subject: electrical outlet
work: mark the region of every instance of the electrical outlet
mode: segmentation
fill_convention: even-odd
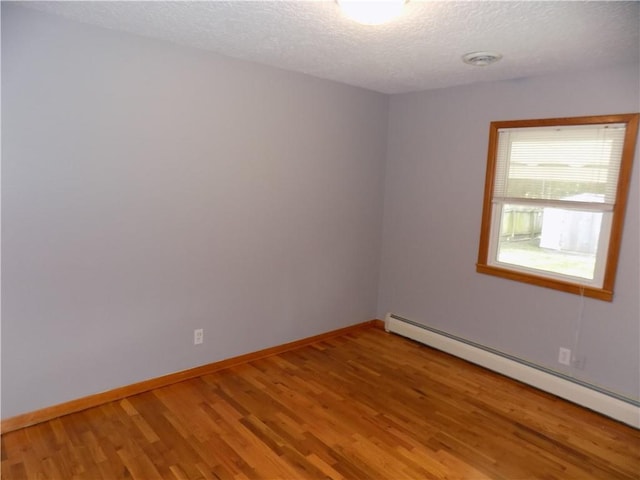
[[[202,328],[198,329],[194,329],[194,345],[198,345],[203,343],[203,341],[204,333]]]
[[[566,348],[560,347],[559,352],[558,361],[560,364],[567,365],[567,366],[571,365],[571,350]]]

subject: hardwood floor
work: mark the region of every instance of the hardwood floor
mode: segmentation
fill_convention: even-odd
[[[372,327],[343,336],[131,397],[2,435],[2,479],[133,479],[321,479],[527,479],[640,479],[640,431],[440,352]]]

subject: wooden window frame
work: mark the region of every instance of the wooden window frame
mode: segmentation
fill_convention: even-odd
[[[478,259],[475,271],[508,279],[607,301],[612,301],[628,194],[638,131],[639,113],[634,113],[623,114],[510,121],[491,122],[490,129],[483,207]],[[567,281],[506,268],[490,265],[488,259],[490,248],[493,209],[492,205],[496,168],[499,129],[600,124],[616,124],[625,123],[626,127],[614,208],[612,214],[612,220],[602,287],[600,288],[589,285]]]

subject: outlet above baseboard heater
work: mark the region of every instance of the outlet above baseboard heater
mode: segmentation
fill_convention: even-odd
[[[634,427],[640,429],[640,402],[623,396],[569,376],[482,345],[412,321],[394,314],[387,314],[385,321],[385,330],[411,339],[527,384],[595,411]]]

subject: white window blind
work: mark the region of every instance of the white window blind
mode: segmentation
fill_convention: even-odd
[[[625,124],[602,124],[596,125],[499,129],[493,197],[493,203],[541,204],[600,211],[612,211],[615,203],[621,158],[625,135]]]

